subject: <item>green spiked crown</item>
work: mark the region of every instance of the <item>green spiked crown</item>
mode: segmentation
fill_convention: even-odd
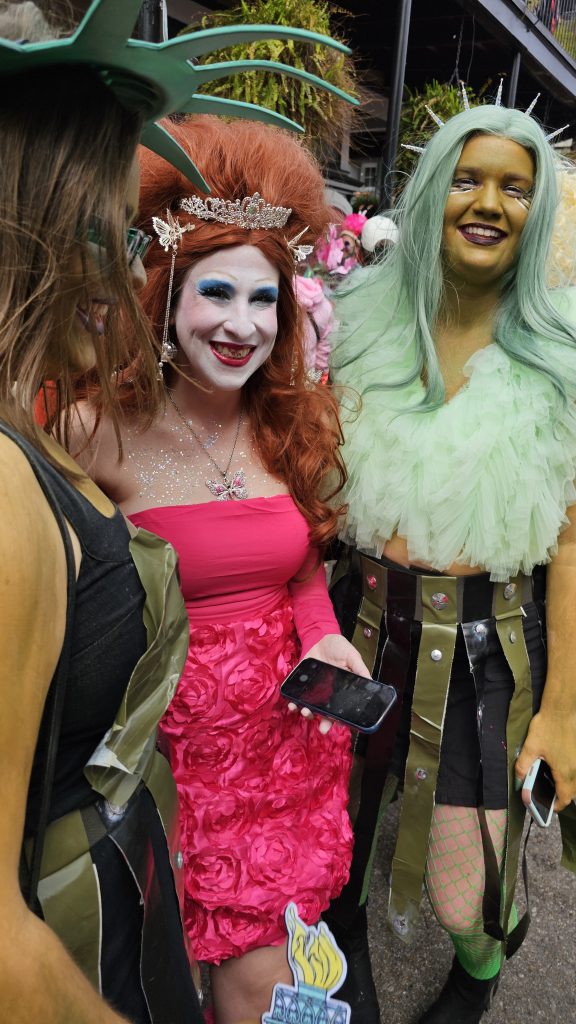
[[[71,36],[37,42],[0,40],[0,74],[20,73],[54,65],[79,64],[95,68],[123,104],[143,110],[145,120],[140,142],[173,165],[196,186],[207,193],[210,189],[193,163],[172,137],[156,121],[169,114],[206,113],[245,117],[300,132],[303,128],[281,115],[252,104],[199,94],[195,91],[206,82],[245,71],[271,70],[304,81],[334,94],[352,104],[358,102],[341,90],[310,73],[277,62],[257,60],[232,61],[201,66],[197,60],[211,50],[264,39],[292,39],[325,45],[346,53],[349,48],[327,36],[297,28],[268,25],[240,25],[195,32],[161,43],[152,43],[130,38],[143,0],[94,0],[81,23]]]

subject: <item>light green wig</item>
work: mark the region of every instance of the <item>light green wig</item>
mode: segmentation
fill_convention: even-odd
[[[443,404],[445,392],[436,354],[432,332],[443,304],[444,288],[442,243],[443,215],[453,177],[463,147],[472,135],[484,134],[508,138],[526,148],[534,159],[536,173],[532,203],[512,266],[503,278],[500,304],[494,320],[493,339],[511,357],[551,379],[562,402],[566,401],[565,380],[546,353],[546,340],[576,347],[576,326],[562,315],[560,297],[546,287],[546,264],[559,198],[555,167],[555,153],[538,123],[525,113],[500,106],[486,105],[463,111],[446,122],[429,143],[392,214],[400,229],[399,241],[379,264],[355,272],[339,291],[335,317],[341,324],[331,359],[335,380],[352,382],[354,375],[345,370],[375,348],[385,333],[388,352],[395,341],[403,348],[414,344],[415,358],[409,374],[402,379],[374,379],[381,375],[372,373],[362,392],[385,388],[401,388],[412,382],[426,368],[428,382],[420,410],[424,412]],[[376,360],[369,359],[373,370]]]

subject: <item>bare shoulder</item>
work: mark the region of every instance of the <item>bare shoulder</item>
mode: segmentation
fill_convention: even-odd
[[[105,416],[97,422],[96,413],[92,405],[87,401],[77,402],[76,407],[71,410],[69,429],[69,439],[68,450],[77,465],[94,478],[99,464],[106,461],[112,457],[117,461],[118,455],[118,444],[112,423]]]
[[[75,462],[94,482],[102,492],[119,506],[131,496],[130,476],[126,471],[126,460],[121,461],[119,440],[113,422],[106,416],[101,417],[97,424],[95,412],[88,402],[80,402],[71,417],[69,450]],[[121,445],[125,446],[131,422],[121,422],[119,426]]]

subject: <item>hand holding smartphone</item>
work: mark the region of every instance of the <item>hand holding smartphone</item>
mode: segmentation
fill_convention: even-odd
[[[360,732],[370,734],[377,730],[396,700],[396,692],[394,688],[371,678],[366,678],[314,658],[305,658],[282,683],[280,692],[288,701],[305,708],[323,717],[340,722]]]
[[[531,765],[524,780],[522,788],[522,799],[533,819],[538,826],[544,828],[549,826],[552,818],[556,796],[555,784],[550,767],[544,760],[538,758]]]

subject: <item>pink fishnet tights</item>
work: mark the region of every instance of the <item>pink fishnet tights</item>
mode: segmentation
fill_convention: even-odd
[[[434,911],[441,925],[452,934],[466,935],[482,932],[482,897],[484,886],[484,859],[477,810],[473,808],[436,804],[429,845],[425,879],[427,891]],[[502,861],[506,834],[507,810],[486,810],[486,817],[500,868]]]

